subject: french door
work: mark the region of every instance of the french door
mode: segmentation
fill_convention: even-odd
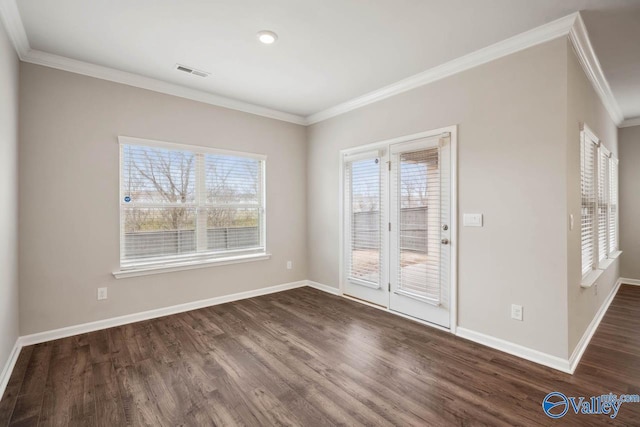
[[[440,134],[380,145],[374,150],[351,151],[343,157],[344,233],[343,291],[346,295],[375,304],[403,314],[448,328],[450,324],[452,177],[451,137],[449,133]]]

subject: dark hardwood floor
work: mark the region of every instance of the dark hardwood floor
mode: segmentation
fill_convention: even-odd
[[[599,424],[640,425],[640,403],[624,403],[615,421],[604,415],[575,415],[571,411],[561,420],[552,420],[542,412],[541,401],[550,391],[560,391],[569,396],[588,396],[610,393],[640,393],[640,287],[623,286],[617,295],[573,376],[549,369],[378,310],[308,288],[302,288],[35,345],[23,348],[0,406],[0,425],[302,425],[309,426],[332,425],[590,425]]]

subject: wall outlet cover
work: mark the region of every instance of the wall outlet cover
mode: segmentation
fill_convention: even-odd
[[[483,225],[483,214],[465,213],[463,216],[463,225],[467,227],[482,227]]]
[[[512,319],[518,320],[521,321],[523,320],[523,308],[521,305],[513,304],[511,306],[511,315]]]

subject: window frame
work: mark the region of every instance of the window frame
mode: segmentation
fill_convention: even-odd
[[[591,220],[593,225],[591,263],[589,270],[585,272],[583,261],[585,248],[582,244],[582,226],[581,229],[581,287],[591,287],[600,276],[622,252],[619,249],[619,216],[616,211],[614,226],[616,239],[615,250],[611,251],[609,230],[611,217],[611,207],[614,203],[611,192],[612,162],[618,163],[618,159],[613,154],[593,132],[589,127],[583,123],[580,134],[580,155],[582,156],[585,144],[591,143],[595,145],[593,162],[594,166],[591,185],[594,190],[594,207]],[[600,239],[599,211],[602,204],[606,205],[606,211],[604,241]],[[582,225],[582,212],[584,208],[582,190],[583,162],[581,158],[580,163],[580,184],[581,212],[580,216]],[[615,207],[619,211],[619,192],[617,186],[619,179],[616,175]],[[602,164],[601,159],[603,155],[606,159],[606,170],[604,174],[601,173]],[[605,251],[604,257],[600,258],[600,250],[602,244]],[[604,194],[600,198],[599,189],[602,188]],[[617,166],[615,172],[619,173]]]
[[[266,220],[266,192],[267,188],[266,177],[267,156],[262,154],[250,153],[200,146],[153,140],[124,136],[118,136],[119,160],[119,199],[118,203],[119,219],[119,262],[120,270],[113,273],[116,278],[129,277],[166,271],[173,271],[228,264],[233,263],[267,259],[271,257],[267,251]],[[171,203],[139,203],[139,208],[159,206],[168,207],[176,206],[194,208],[195,212],[196,251],[193,253],[154,257],[138,260],[132,260],[128,261],[123,258],[125,241],[124,236],[125,230],[123,218],[124,207],[133,207],[137,205],[124,202],[123,179],[123,149],[125,145],[139,146],[172,150],[186,151],[195,154],[195,172],[194,203]],[[201,215],[206,215],[206,209],[218,207],[233,207],[238,205],[232,204],[206,203],[206,184],[203,188],[205,176],[206,155],[222,155],[255,160],[261,162],[260,173],[261,187],[257,206],[251,206],[259,209],[259,243],[257,247],[212,251],[202,251],[202,235],[206,235],[207,227],[202,228],[202,220]]]

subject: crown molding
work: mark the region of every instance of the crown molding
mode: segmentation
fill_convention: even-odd
[[[30,46],[21,18],[17,5],[15,0],[0,0],[0,18],[9,37],[21,61],[28,50],[29,52]]]
[[[16,51],[21,61],[49,67],[74,73],[110,81],[192,100],[243,112],[300,125],[307,125],[304,117],[225,97],[208,92],[140,75],[93,64],[37,50],[31,49],[17,5],[15,0],[0,0],[0,17]]]
[[[340,104],[307,117],[308,124],[313,124],[382,100],[453,75],[525,49],[554,39],[568,34],[579,13],[574,13],[564,17],[494,44],[427,70],[392,84]]]
[[[172,83],[140,75],[93,64],[41,51],[31,49],[15,0],[0,0],[0,17],[19,57],[22,61],[158,92],[243,112],[301,125],[311,125],[439,80],[542,43],[568,35],[585,72],[615,124],[621,127],[640,125],[640,117],[626,120],[623,115],[615,99],[590,42],[586,28],[579,12],[572,14],[494,44],[366,94],[305,117],[284,112]]]
[[[305,125],[306,121],[304,117],[279,111],[210,93],[205,91],[194,89],[160,80],[89,63],[33,49],[27,52],[22,60],[29,63],[45,66],[78,74],[110,81],[149,90],[192,100],[282,121]]]
[[[578,13],[574,24],[570,29],[569,38],[573,45],[580,62],[588,78],[591,82],[614,123],[618,126],[624,121],[624,117],[615,99],[590,41],[586,27],[580,14]]]
[[[621,128],[636,126],[640,126],[640,117],[636,117],[634,118],[626,119],[618,126]]]

